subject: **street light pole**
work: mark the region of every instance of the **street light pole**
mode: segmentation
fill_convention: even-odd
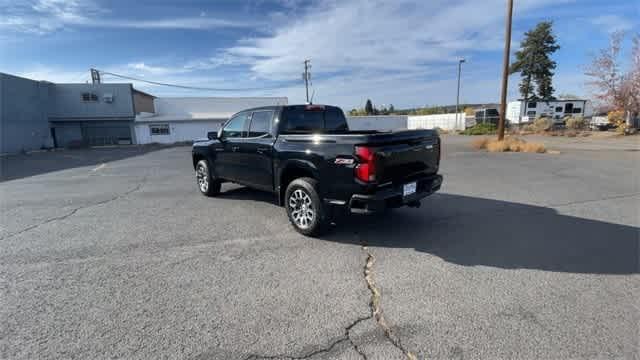
[[[505,41],[503,59],[503,72],[502,81],[501,98],[499,118],[498,129],[498,140],[504,140],[506,108],[506,102],[508,82],[509,63],[510,57],[511,32],[512,26],[513,0],[507,0],[507,5],[505,29]]]
[[[461,66],[465,61],[465,59],[459,59],[458,64],[458,68],[457,87],[456,108],[455,123],[457,127],[458,121],[459,106],[460,86],[461,70]]]

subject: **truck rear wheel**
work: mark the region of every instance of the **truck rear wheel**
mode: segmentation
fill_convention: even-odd
[[[285,194],[285,207],[290,221],[296,231],[306,236],[316,236],[322,233],[327,227],[328,221],[323,204],[318,193],[317,181],[312,178],[304,177],[293,180],[287,187]]]
[[[207,196],[214,196],[220,193],[221,182],[213,178],[210,171],[208,163],[206,160],[200,160],[196,165],[196,174],[197,184],[199,189],[201,193]]]

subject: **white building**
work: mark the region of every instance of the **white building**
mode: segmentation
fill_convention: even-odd
[[[507,106],[507,112],[506,117],[512,123],[524,123],[532,121],[536,118],[543,117],[548,117],[560,122],[565,116],[579,116],[586,118],[593,116],[593,109],[589,100],[559,100],[537,101],[527,101],[519,100],[509,102]]]
[[[263,106],[276,105],[286,105],[289,100],[285,97],[197,97],[173,98],[154,98],[154,113],[142,113],[137,115],[135,121],[135,130],[137,143],[141,144],[152,143],[171,143],[183,141],[192,141],[196,139],[206,138],[207,131],[217,131],[221,125],[235,113],[245,109]]]

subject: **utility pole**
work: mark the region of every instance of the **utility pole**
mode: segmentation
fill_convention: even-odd
[[[513,5],[513,0],[507,0],[507,6],[505,28],[505,41],[503,59],[503,72],[502,81],[501,98],[499,118],[498,129],[498,140],[504,140],[506,110],[506,103],[508,83],[510,52]]]
[[[302,74],[304,82],[305,82],[306,94],[306,102],[310,104],[309,97],[309,93],[308,88],[309,82],[311,78],[311,74],[309,71],[311,67],[310,61],[311,60],[308,59],[304,60],[304,73]]]
[[[465,61],[464,57],[463,59],[459,59],[458,64],[458,68],[457,87],[456,108],[455,123],[457,127],[458,121],[459,106],[460,86],[461,70],[461,66]]]

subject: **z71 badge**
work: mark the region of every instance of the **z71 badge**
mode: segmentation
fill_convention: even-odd
[[[354,159],[350,158],[336,158],[334,162],[334,164],[336,164],[349,165],[354,163]]]

